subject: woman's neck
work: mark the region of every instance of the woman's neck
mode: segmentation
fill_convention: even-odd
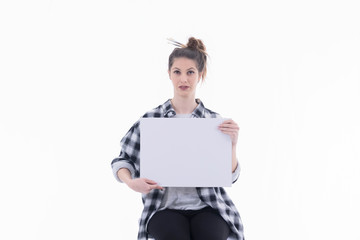
[[[198,105],[194,98],[181,98],[174,96],[174,97],[171,101],[171,103],[174,109],[177,114],[189,114],[193,112],[193,111],[197,106]]]

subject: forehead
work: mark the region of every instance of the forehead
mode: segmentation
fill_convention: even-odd
[[[191,59],[183,57],[179,57],[181,58],[175,58],[173,64],[172,63],[172,68],[176,68],[185,69],[193,68],[197,69],[197,66],[195,61]]]

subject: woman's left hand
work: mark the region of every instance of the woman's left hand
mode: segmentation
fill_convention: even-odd
[[[219,126],[219,130],[225,134],[229,135],[231,139],[232,143],[233,147],[234,146],[237,144],[238,136],[239,129],[240,129],[236,122],[231,119],[227,120],[226,120],[221,124]]]

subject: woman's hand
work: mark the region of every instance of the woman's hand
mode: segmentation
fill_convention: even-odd
[[[144,194],[150,193],[149,192],[154,189],[158,189],[163,190],[164,188],[160,186],[155,182],[151,180],[144,178],[138,178],[132,179],[130,171],[126,168],[121,168],[117,173],[118,177],[120,180],[128,185],[128,187],[135,191]]]
[[[232,143],[232,146],[236,146],[238,139],[238,133],[240,128],[239,127],[236,122],[230,119],[229,120],[225,120],[222,124],[219,125],[219,130],[225,134],[229,135],[231,139]]]
[[[157,184],[157,183],[149,179],[143,178],[135,178],[137,179],[132,179],[126,182],[127,185],[133,190],[137,192],[139,192],[143,194],[148,194],[151,190],[156,189],[164,190],[164,188],[158,185]]]

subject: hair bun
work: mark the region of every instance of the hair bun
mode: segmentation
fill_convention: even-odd
[[[187,47],[191,49],[197,50],[201,52],[205,52],[206,50],[206,48],[202,41],[199,39],[193,38],[195,37],[190,37],[187,44]]]

